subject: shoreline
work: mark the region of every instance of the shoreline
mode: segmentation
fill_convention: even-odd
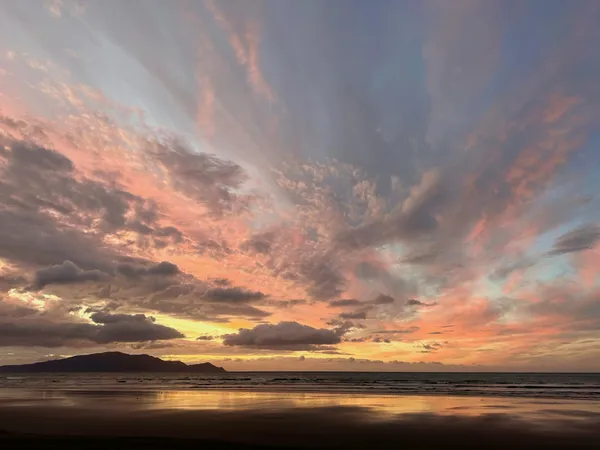
[[[217,450],[299,450],[299,447],[288,447],[265,445],[247,445],[216,441],[157,438],[113,438],[91,437],[86,438],[68,437],[28,437],[18,436],[0,437],[0,444],[5,445],[9,448],[17,450],[44,449],[62,450],[99,449],[105,450],[107,448],[129,450],[190,450],[199,448]]]
[[[8,448],[49,448],[67,450],[72,448],[155,449],[178,449],[212,448],[220,450],[307,449],[342,450],[388,448],[427,450],[450,448],[503,450],[510,449],[600,449],[600,403],[574,399],[432,395],[386,395],[380,392],[349,394],[334,392],[284,392],[231,389],[135,389],[136,385],[126,384],[113,389],[41,387],[0,389],[0,444]]]
[[[325,407],[277,409],[253,409],[230,411],[210,409],[206,410],[177,410],[169,409],[139,410],[106,404],[103,408],[67,406],[45,406],[37,405],[15,406],[0,405],[0,442],[11,445],[17,441],[43,448],[66,440],[76,445],[93,444],[92,448],[109,444],[115,448],[190,448],[204,442],[215,448],[314,448],[333,449],[378,448],[437,449],[447,447],[469,449],[482,448],[497,449],[516,448],[539,449],[585,449],[600,448],[600,414],[586,416],[577,421],[555,420],[530,421],[505,413],[492,413],[474,416],[447,416],[431,413],[401,414],[382,417],[375,415],[367,408],[351,407]],[[131,446],[132,441],[139,440],[140,447]],[[153,445],[144,447],[140,444],[145,442]]]
[[[219,392],[224,391],[228,392],[276,394],[315,394],[336,396],[343,395],[357,395],[391,397],[418,396],[475,398],[480,397],[502,399],[539,399],[573,401],[590,402],[600,402],[600,395],[586,397],[553,395],[549,393],[530,392],[535,389],[519,391],[517,395],[510,395],[510,387],[506,387],[506,392],[497,392],[489,393],[484,390],[476,390],[468,391],[452,390],[433,392],[433,389],[420,391],[389,388],[379,389],[375,388],[359,389],[346,388],[336,389],[313,389],[301,387],[297,389],[288,387],[270,386],[258,386],[250,388],[246,386],[237,387],[231,386],[218,386],[210,387],[206,386],[192,387],[179,385],[167,388],[163,387],[134,388],[135,383],[119,382],[116,386],[71,387],[62,387],[58,385],[49,387],[36,387],[0,386],[0,391],[13,390],[55,392],[83,392],[87,393],[96,392],[100,393],[105,392],[142,393],[195,392],[199,393],[208,392]]]

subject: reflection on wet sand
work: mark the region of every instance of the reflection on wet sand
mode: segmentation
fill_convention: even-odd
[[[320,408],[343,407],[362,408],[374,417],[384,418],[395,415],[429,413],[441,415],[477,416],[493,413],[517,416],[530,420],[552,418],[575,420],[593,415],[600,415],[600,403],[590,401],[556,400],[539,400],[527,398],[426,396],[409,395],[405,396],[345,395],[322,393],[274,393],[222,390],[201,391],[89,390],[0,390],[0,403],[25,406],[38,403],[43,405],[106,408],[123,407],[129,409],[158,410],[215,410],[232,411],[255,410],[271,411],[298,408]]]
[[[37,436],[43,441],[49,436],[78,437],[82,448],[99,437],[116,439],[102,448],[130,448],[128,438],[198,439],[220,443],[209,448],[220,448],[221,444],[277,446],[281,448],[327,448],[343,450],[374,448],[396,448],[435,449],[445,448],[478,449],[484,445],[487,449],[584,449],[597,450],[600,446],[600,405],[591,401],[559,400],[554,401],[519,398],[485,397],[346,395],[319,393],[280,393],[219,391],[101,390],[66,389],[38,390],[0,389],[0,423],[5,437]],[[199,448],[200,444],[181,441],[162,441],[165,448]]]

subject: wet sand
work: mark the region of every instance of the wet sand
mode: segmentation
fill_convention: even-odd
[[[439,448],[600,449],[600,405],[594,402],[537,401],[533,399],[490,398],[339,396],[323,394],[292,395],[232,392],[175,392],[21,391],[12,389],[0,391],[0,434],[4,448],[75,448],[157,448],[320,448],[343,449],[365,448],[434,449]]]

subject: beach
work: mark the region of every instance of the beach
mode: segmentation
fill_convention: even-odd
[[[29,444],[41,448],[77,448],[84,445],[90,448],[192,448],[329,448],[333,449],[378,448],[426,449],[445,448],[560,448],[591,449],[600,446],[600,405],[595,401],[572,399],[541,399],[533,397],[414,395],[346,394],[320,392],[264,392],[245,390],[136,389],[125,387],[115,389],[13,388],[0,389],[0,433],[7,448],[26,448]]]

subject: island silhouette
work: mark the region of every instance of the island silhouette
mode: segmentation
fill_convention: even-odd
[[[167,361],[145,354],[139,354],[133,355],[120,352],[106,352],[94,354],[81,355],[60,359],[21,365],[10,365],[0,366],[0,373],[42,373],[59,372],[64,373],[73,372],[77,373],[94,372],[143,372],[166,373],[226,373],[225,369],[214,365],[209,362],[189,365],[179,361]]]

